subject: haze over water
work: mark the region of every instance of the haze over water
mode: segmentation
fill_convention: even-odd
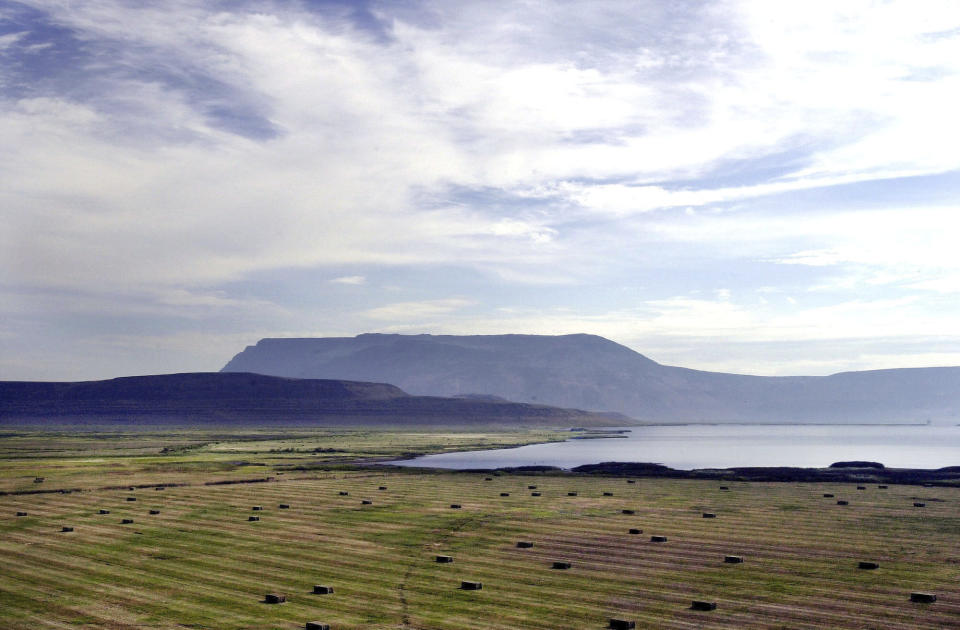
[[[598,439],[574,439],[564,442],[526,446],[518,448],[431,455],[396,463],[408,466],[426,466],[453,469],[488,468],[534,465],[544,465],[565,468],[610,461],[660,463],[676,469],[719,468],[763,466],[826,467],[837,461],[861,460],[876,461],[895,468],[938,468],[960,464],[960,426],[878,425],[867,426],[813,425],[675,425],[636,427],[624,438]]]

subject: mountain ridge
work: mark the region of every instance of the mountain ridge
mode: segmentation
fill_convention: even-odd
[[[623,424],[628,419],[570,409],[493,400],[459,399],[429,396],[413,396],[390,384],[328,379],[297,379],[240,372],[216,372],[123,377],[101,381],[59,382],[0,381],[0,425],[27,424],[178,424],[205,424],[357,426],[380,425],[433,426],[500,426],[507,427]]]
[[[760,376],[714,372],[663,365],[627,347],[595,335],[407,335],[368,333],[352,337],[310,338],[265,338],[236,355],[222,369],[227,372],[238,370],[303,378],[341,378],[390,382],[413,394],[452,396],[467,394],[498,396],[509,400],[597,411],[614,411],[643,421],[694,422],[902,422],[960,419],[960,367],[903,368],[842,372],[827,376]]]

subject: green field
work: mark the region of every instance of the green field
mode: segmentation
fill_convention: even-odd
[[[360,628],[605,628],[612,617],[636,621],[637,628],[960,628],[960,489],[841,484],[727,483],[728,491],[714,481],[601,478],[560,475],[492,475],[350,467],[349,461],[410,453],[522,443],[561,437],[559,432],[495,434],[301,431],[284,433],[76,434],[11,433],[0,437],[0,540],[0,628],[303,628],[306,621],[323,621],[335,629]],[[935,592],[939,601],[924,605],[908,601],[912,591]],[[717,602],[717,610],[702,613],[689,608],[693,599]],[[286,604],[262,603],[266,593],[285,594]],[[482,581],[482,591],[460,590],[462,580]],[[314,584],[334,586],[333,594],[312,594]],[[858,561],[877,561],[879,570],[858,570]],[[452,555],[454,563],[435,563],[436,554]],[[730,554],[743,556],[743,564],[723,563]],[[569,571],[551,568],[554,561],[571,562]],[[516,548],[519,540],[535,542],[531,549]],[[667,536],[667,543],[650,542],[650,535]],[[72,492],[18,493],[65,488]],[[151,484],[177,484],[158,490]]]

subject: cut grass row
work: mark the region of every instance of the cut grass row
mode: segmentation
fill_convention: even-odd
[[[0,606],[9,612],[4,627],[57,627],[179,627],[239,628],[254,627],[296,628],[317,617],[337,628],[510,628],[603,627],[612,615],[636,620],[638,627],[795,628],[960,628],[960,593],[955,532],[960,520],[958,489],[922,489],[938,495],[919,516],[911,501],[918,488],[859,491],[842,485],[735,484],[725,493],[713,481],[661,480],[627,484],[621,479],[499,476],[487,483],[481,474],[355,473],[286,475],[269,484],[185,487],[135,492],[138,502],[126,502],[127,491],[93,490],[82,494],[0,497]],[[940,601],[927,606],[907,602],[910,591],[935,591]],[[713,612],[689,611],[690,600],[707,598],[721,605]],[[266,591],[288,594],[288,603],[276,606],[259,603]],[[334,584],[334,596],[311,595],[314,583]],[[837,506],[821,493],[849,494],[851,506]],[[457,590],[461,579],[482,581],[482,592]],[[878,571],[859,571],[855,564],[862,559],[881,561]],[[745,556],[744,565],[724,565],[721,558],[730,552]],[[433,563],[437,552],[455,556],[453,565]],[[262,505],[261,522],[247,522],[253,505]],[[553,560],[571,561],[569,572],[550,569]],[[518,539],[534,540],[534,549],[516,549]],[[650,543],[650,533],[667,535],[668,543]],[[529,484],[534,482],[543,496],[530,497]],[[644,535],[627,535],[628,527],[643,527]],[[58,533],[63,524],[75,525],[75,533]],[[718,513],[717,519],[701,519],[704,509]],[[29,517],[13,517],[14,510],[28,511]],[[621,515],[622,508],[636,509],[636,515]]]

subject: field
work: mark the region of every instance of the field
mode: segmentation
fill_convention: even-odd
[[[608,478],[565,475],[442,473],[349,466],[346,461],[406,453],[559,439],[560,433],[466,434],[301,431],[293,433],[71,434],[11,434],[0,437],[0,543],[0,628],[303,628],[306,621],[328,622],[333,629],[605,628],[612,617],[635,621],[638,628],[960,628],[960,489],[842,484],[726,483],[711,481]],[[912,603],[911,592],[936,593],[935,604]],[[716,611],[692,611],[691,600],[717,602]],[[263,603],[266,593],[285,594],[286,604]],[[482,591],[461,590],[463,580],[482,582]],[[314,585],[332,585],[333,594],[312,594]],[[858,570],[859,561],[879,562],[878,570]],[[726,555],[743,556],[742,564],[724,563]],[[453,563],[436,563],[437,554],[453,556]],[[570,562],[570,569],[551,568],[556,561]],[[517,541],[533,541],[533,548],[517,548]],[[651,542],[651,535],[666,536],[667,542]],[[22,494],[64,488],[73,491]]]

